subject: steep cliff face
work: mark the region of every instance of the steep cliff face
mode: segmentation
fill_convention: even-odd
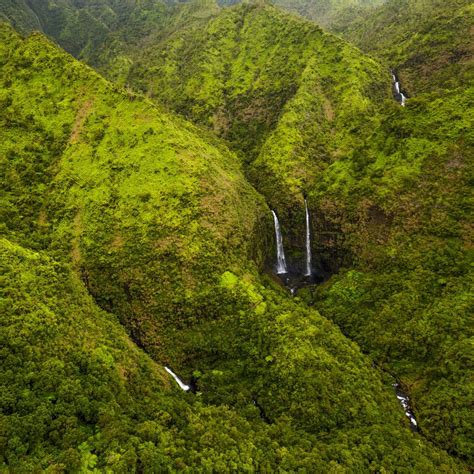
[[[379,66],[343,41],[326,34],[311,22],[286,14],[275,8],[263,5],[241,5],[225,9],[203,27],[181,27],[164,41],[150,43],[136,58],[128,82],[188,118],[211,129],[217,134],[230,141],[234,148],[244,152],[248,161],[255,159],[269,134],[276,128],[289,103],[293,99],[300,107],[303,116],[308,116],[307,125],[313,125],[309,120],[322,121],[326,115],[333,119],[334,109],[345,101],[350,108],[346,113],[346,119],[379,101],[389,89],[383,86],[384,77]],[[328,99],[321,117],[309,116],[317,108],[322,109],[323,105],[311,103],[313,93],[328,94],[337,87],[344,93],[333,94],[333,103]]]
[[[28,4],[25,0],[2,0],[0,3],[0,19],[11,23],[14,28],[18,31],[25,33],[33,31],[42,31],[42,24],[36,13]]]
[[[470,38],[471,6],[459,1],[452,8],[433,2],[433,15],[419,2],[404,11],[402,2],[389,2],[368,18],[352,22],[345,32],[365,49],[379,56],[382,63],[363,55],[359,50],[302,20],[291,18],[267,6],[237,6],[222,13],[205,28],[182,30],[137,61],[129,81],[191,119],[214,130],[246,156],[248,176],[278,214],[290,265],[301,272],[304,262],[304,196],[312,214],[313,253],[317,267],[333,273],[344,267],[356,273],[344,271],[318,292],[323,310],[375,356],[412,386],[418,410],[431,413],[421,426],[430,436],[462,456],[470,457],[469,430],[456,415],[453,430],[444,422],[450,409],[446,397],[454,396],[465,377],[456,367],[449,375],[449,389],[436,393],[440,382],[439,365],[448,366],[450,340],[469,340],[466,286],[457,284],[469,278],[469,247],[471,240],[466,198],[472,158],[472,106]],[[395,100],[390,68],[394,68],[408,100],[403,108]],[[441,322],[448,317],[444,310],[435,311],[433,307],[448,308],[448,301],[457,301],[459,309],[454,316],[456,329]],[[371,297],[364,303],[358,296],[341,298],[361,285]],[[403,310],[389,302],[402,296],[416,302]],[[457,412],[467,410],[467,396],[461,395]],[[367,319],[366,304],[377,307],[371,317]],[[424,277],[431,281],[430,292],[422,282]],[[373,338],[372,330],[390,337]],[[292,35],[279,36],[288,26]],[[469,358],[464,341],[460,350]]]
[[[2,233],[10,239],[2,239],[2,348],[7,362],[1,366],[3,433],[1,465],[24,472],[38,466],[59,470],[102,469],[125,470],[202,469],[218,465],[223,470],[292,470],[344,466],[348,469],[362,469],[368,463],[361,451],[374,452],[373,465],[384,469],[396,459],[401,465],[418,469],[457,468],[455,463],[411,434],[391,389],[354,344],[347,340],[335,325],[260,278],[256,269],[266,251],[264,243],[270,211],[243,176],[239,159],[214,138],[138,96],[120,90],[37,34],[25,39],[3,26],[0,54],[2,89],[2,165],[5,179],[2,183]],[[192,376],[201,395],[181,394],[162,367],[171,365],[188,382]],[[356,455],[342,462],[333,454],[349,448]],[[381,443],[387,445],[386,454],[378,454]]]

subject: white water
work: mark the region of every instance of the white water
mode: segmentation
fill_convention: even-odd
[[[403,93],[399,94],[401,95],[401,104],[404,108],[405,105],[406,97]]]
[[[394,86],[397,96],[397,101],[399,96],[399,101],[402,107],[403,106],[404,108],[406,100],[406,96],[401,92],[400,88],[400,84],[398,80],[397,79],[396,75],[392,72],[392,78]]]
[[[393,384],[395,389],[397,398],[402,406],[404,410],[405,414],[409,419],[411,427],[414,431],[418,431],[418,425],[410,406],[409,398],[405,394],[401,392],[400,385],[397,383]]]
[[[286,261],[285,257],[282,237],[279,222],[276,213],[272,210],[274,220],[275,230],[277,249],[277,274],[283,274],[288,273],[287,270]]]
[[[311,276],[312,272],[311,263],[312,265],[311,244],[310,223],[309,212],[306,199],[305,200],[306,225],[306,267],[305,276]]]
[[[181,380],[172,370],[165,366],[165,370],[172,376],[179,386],[183,391],[188,391],[190,390],[190,386],[189,386],[181,381]]]

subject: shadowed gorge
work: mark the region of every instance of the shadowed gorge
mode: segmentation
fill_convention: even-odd
[[[469,24],[466,2],[450,0],[451,10],[435,0],[425,0],[433,16],[415,0],[409,6],[415,18],[403,23],[396,20],[406,2],[391,0],[387,2],[285,2],[284,7],[319,20],[344,40],[308,20],[259,1],[223,7],[211,2],[47,1],[0,0],[0,37],[0,347],[0,467],[10,472],[470,472],[474,464],[472,278],[472,184],[474,99],[468,41],[462,33]]]

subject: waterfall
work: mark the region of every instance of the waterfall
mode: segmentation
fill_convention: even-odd
[[[277,249],[277,274],[283,274],[287,273],[287,269],[285,257],[284,252],[283,242],[278,219],[276,213],[272,210],[274,220],[275,230]]]
[[[403,392],[401,387],[398,382],[393,384],[394,389],[395,387],[396,396],[403,408],[406,416],[408,417],[412,431],[418,431],[418,425],[413,412],[410,405],[410,401],[407,395]]]
[[[404,108],[405,105],[406,97],[401,91],[400,87],[400,83],[397,78],[394,72],[392,70],[392,78],[394,87],[396,94],[397,99]]]
[[[191,387],[182,382],[176,374],[167,367],[165,365],[165,370],[172,376],[179,386],[183,391],[189,391]]]
[[[305,200],[305,204],[306,224],[306,267],[305,276],[311,276],[312,272],[311,263],[312,258],[311,251],[311,244],[310,223],[309,212],[306,199]]]
[[[405,105],[406,97],[403,93],[399,94],[401,95],[401,104],[404,108]]]

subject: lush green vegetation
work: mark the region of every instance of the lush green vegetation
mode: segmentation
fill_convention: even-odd
[[[472,232],[471,223],[472,201],[470,197],[474,135],[472,72],[472,6],[465,2],[408,2],[392,1],[374,10],[372,15],[348,20],[341,32],[397,70],[406,91],[413,96],[405,109],[387,106],[382,121],[365,143],[326,169],[313,189],[316,214],[322,217],[314,232],[322,236],[320,247],[336,247],[341,254],[350,256],[349,267],[316,292],[317,308],[334,320],[376,360],[403,380],[411,393],[422,431],[431,439],[472,463],[474,448],[472,444],[474,421],[469,401],[474,395],[472,372]],[[338,240],[325,231],[341,229]]]
[[[303,194],[308,192],[319,173],[331,162],[347,154],[366,138],[367,134],[377,125],[379,105],[391,96],[388,71],[347,43],[323,32],[315,25],[266,5],[243,5],[226,9],[203,28],[201,24],[179,28],[165,41],[150,42],[136,57],[127,81],[151,97],[229,141],[231,146],[241,154],[248,165],[248,175],[258,190],[264,194],[270,206],[278,210],[286,225],[288,248],[295,254],[301,246],[303,217]]]
[[[334,22],[338,18],[348,10],[353,11],[360,11],[365,12],[370,7],[382,4],[385,0],[276,0],[272,3],[282,8],[297,13],[302,16],[315,21],[319,24],[326,27]]]
[[[5,132],[2,147],[4,174],[6,178],[2,220],[15,240],[31,247],[50,248],[57,256],[70,255],[79,273],[102,307],[117,312],[139,340],[145,338],[162,351],[164,320],[184,324],[188,318],[197,319],[200,299],[212,298],[210,285],[221,272],[235,265],[245,267],[244,263],[250,255],[260,265],[264,256],[263,243],[271,217],[263,201],[244,179],[238,159],[222,146],[215,146],[197,136],[197,131],[189,124],[161,112],[149,102],[116,89],[96,74],[72,60],[42,37],[34,35],[24,42],[4,29],[2,68],[4,86],[2,98],[6,110],[2,117]],[[180,345],[173,341],[169,342],[175,348]],[[39,162],[32,158],[40,154]]]
[[[91,65],[107,76],[124,85],[130,68],[136,56],[146,44],[159,42],[181,26],[192,24],[203,24],[220,9],[212,0],[199,1],[187,3],[177,3],[172,1],[148,0],[138,2],[117,0],[63,0],[55,2],[40,0],[0,0],[0,20],[6,19],[19,31],[25,34],[34,31],[41,31],[53,39],[67,51]]]
[[[2,341],[4,361],[2,368],[2,466],[27,472],[37,466],[53,471],[106,468],[116,471],[176,469],[271,471],[305,469],[327,470],[388,469],[394,462],[402,469],[454,471],[459,468],[445,455],[411,433],[387,381],[383,381],[360,351],[331,323],[297,301],[291,301],[269,281],[263,286],[254,267],[265,253],[259,246],[269,214],[261,198],[244,180],[237,157],[186,122],[162,112],[146,100],[116,88],[36,34],[25,40],[2,26],[2,116],[3,232],[10,240],[2,240]],[[170,379],[134,344],[138,343],[160,364],[170,364],[183,375],[197,377],[201,396],[169,391]]]
[[[232,325],[211,330],[215,349],[205,344],[205,350],[221,353],[220,364],[210,371],[203,359],[202,397],[178,392],[163,369],[137,348],[120,326],[116,318],[98,308],[79,279],[66,265],[55,262],[42,253],[32,252],[1,238],[0,243],[2,277],[1,296],[2,345],[0,439],[2,468],[18,472],[46,471],[50,472],[108,470],[118,472],[183,470],[264,472],[306,470],[314,472],[352,472],[356,470],[390,470],[394,464],[403,472],[420,471],[455,472],[458,468],[444,453],[435,451],[402,426],[403,415],[355,346],[347,343],[335,327],[308,309],[303,319],[292,302],[280,305],[276,296],[263,298],[261,292],[267,290],[239,280],[231,273],[223,274],[219,287],[228,295],[226,308],[237,302],[240,315],[231,314],[219,323]],[[298,378],[294,365],[308,371],[307,364],[319,366],[316,378]],[[265,407],[272,423],[262,420],[252,397]],[[277,319],[261,316],[280,311]]]
[[[166,42],[151,42],[135,60],[128,82],[190,119],[209,128],[249,156],[256,156],[265,137],[275,126],[284,105],[297,89],[306,64],[323,34],[316,26],[288,15],[268,6],[245,5],[226,9],[203,27],[199,23],[180,28],[169,37]]]
[[[5,21],[9,21],[17,30],[26,33],[35,30],[41,31],[42,27],[39,19],[25,0],[3,0],[0,3],[0,20]]]
[[[472,259],[470,219],[471,204],[469,194],[473,139],[473,90],[444,91],[442,98],[434,95],[411,99],[408,108],[394,110],[374,135],[371,146],[354,151],[353,158],[339,161],[325,171],[312,196],[320,214],[334,226],[340,225],[345,236],[339,250],[352,255],[352,268],[331,279],[325,287],[318,289],[319,309],[339,323],[346,333],[356,340],[377,360],[399,376],[410,389],[423,431],[451,451],[471,459],[474,420],[470,408],[474,387],[472,379]]]
[[[152,30],[163,25],[172,10],[172,6],[160,0],[150,0],[139,2],[108,0],[63,0],[56,2],[37,0],[1,0],[0,5],[0,17],[7,19],[20,31],[25,33],[34,30],[41,31],[52,37],[66,50],[77,56],[89,57],[94,55],[97,49],[103,47],[105,42],[116,41],[120,43],[131,42],[136,38],[145,36]],[[127,28],[122,28],[125,23]]]
[[[465,421],[473,388],[461,366],[441,377],[438,366],[449,366],[451,341],[459,339],[463,360],[471,357],[468,341],[470,337],[468,295],[470,225],[468,193],[472,159],[472,91],[462,84],[472,77],[468,52],[469,6],[459,5],[454,15],[447,6],[433,4],[433,15],[416,3],[406,21],[393,23],[393,2],[375,11],[372,32],[361,19],[360,36],[371,51],[382,56],[386,70],[346,43],[320,31],[317,27],[287,16],[267,6],[233,7],[209,22],[207,28],[180,29],[167,42],[145,51],[132,70],[130,82],[198,123],[210,127],[245,154],[250,178],[272,207],[278,210],[292,259],[300,259],[303,246],[303,196],[307,196],[316,219],[313,224],[314,252],[320,260],[320,265],[336,272],[342,266],[365,275],[378,293],[367,292],[367,300],[343,299],[337,291],[352,291],[353,281],[340,281],[347,272],[342,272],[318,292],[320,309],[337,322],[379,362],[401,378],[412,394],[417,412],[430,414],[420,423],[427,436],[472,462],[472,419]],[[418,96],[409,100],[408,109],[401,109],[391,98],[389,65],[395,66],[402,79],[402,86]],[[442,323],[451,304],[459,305],[449,326]],[[421,25],[426,35],[409,40],[408,32]],[[402,309],[391,300],[402,295],[412,304]],[[367,318],[366,303],[371,306],[373,317]],[[444,60],[448,49],[455,62]],[[287,28],[291,29],[291,35],[279,36]],[[403,4],[395,4],[401,16]],[[422,64],[438,64],[429,70]],[[457,399],[454,411],[449,399]],[[291,38],[299,38],[297,48]]]
[[[118,81],[114,85],[37,33],[25,39],[5,25],[0,25],[0,224],[2,252],[0,462],[8,470],[155,472],[180,470],[196,472],[460,472],[474,464],[472,282],[471,187],[474,101],[469,37],[461,34],[472,22],[472,7],[465,2],[410,2],[409,18],[394,22],[405,6],[398,0],[373,9],[366,22],[338,13],[336,24],[328,9],[325,19],[374,58],[309,22],[259,2],[222,9],[207,1],[173,7],[160,2],[85,1],[27,2],[0,0],[0,13],[23,32],[39,28],[68,50]],[[278,210],[290,262],[301,262],[304,245],[304,197],[310,205],[315,264],[334,274],[323,285],[301,289],[295,299],[262,272],[273,258],[273,229],[270,208]],[[393,373],[410,395],[422,434],[413,434],[393,393]],[[403,109],[391,97],[389,66],[395,66],[410,97]],[[167,364],[198,387],[198,394],[182,393],[161,367]]]
[[[406,92],[410,95],[418,95],[423,92],[436,91],[442,95],[443,90],[472,82],[473,68],[473,43],[474,11],[472,3],[468,0],[389,0],[382,6],[357,14],[350,10],[332,23],[331,28],[359,46],[365,51],[377,56],[389,67],[396,68]]]

